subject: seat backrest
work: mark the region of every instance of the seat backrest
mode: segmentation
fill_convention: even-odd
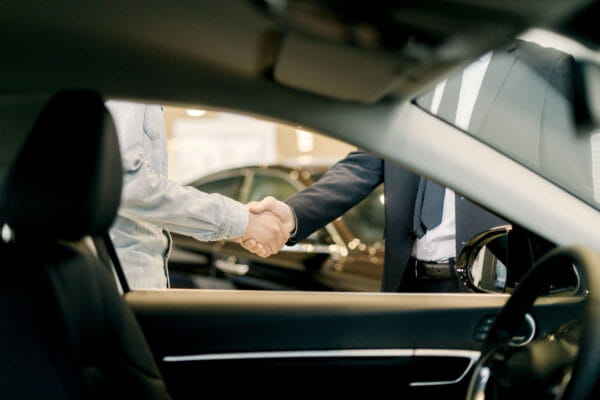
[[[84,237],[107,232],[116,215],[121,194],[122,168],[115,128],[100,96],[88,91],[70,91],[57,94],[48,101],[0,187],[0,221],[6,222],[13,231],[14,240],[0,243],[0,331],[0,398],[5,399],[168,399],[169,395],[144,337],[134,315],[118,292],[112,273],[99,261],[84,243]]]

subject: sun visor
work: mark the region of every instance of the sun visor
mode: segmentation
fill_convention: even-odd
[[[275,66],[274,74],[277,81],[285,85],[338,99],[370,103],[378,100],[393,90],[396,82],[407,66],[400,58],[387,53],[361,49],[337,42],[314,39],[310,36],[295,33],[291,33],[284,38]]]

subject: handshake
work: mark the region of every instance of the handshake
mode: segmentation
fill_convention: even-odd
[[[291,232],[295,230],[296,223],[294,213],[288,205],[270,196],[269,196],[258,202],[255,201],[248,203],[249,215],[248,225],[244,235],[236,240],[239,243],[247,250],[262,257],[267,257],[278,252],[285,244],[288,240]]]

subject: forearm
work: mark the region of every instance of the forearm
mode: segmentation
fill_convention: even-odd
[[[248,221],[248,212],[246,207],[242,204],[219,194],[211,194],[205,193],[188,186],[183,186],[155,173],[143,163],[136,170],[126,172],[120,214],[152,223],[166,230],[191,236],[200,240],[216,240],[229,237],[240,237],[246,229]]]

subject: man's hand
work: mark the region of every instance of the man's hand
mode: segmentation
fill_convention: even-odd
[[[295,219],[294,214],[289,206],[285,203],[271,196],[268,196],[259,202],[251,202],[247,205],[252,213],[261,213],[265,211],[269,211],[276,215],[282,222],[284,227],[289,234],[295,230]]]
[[[258,213],[250,211],[248,225],[246,231],[242,237],[237,240],[246,248],[255,253],[263,257],[267,257],[278,252],[282,248],[289,237],[289,233],[284,226],[280,218],[270,211],[266,211]],[[252,245],[245,246],[245,241]]]
[[[268,213],[277,216],[282,224],[283,234],[285,237],[285,241],[274,251],[269,251],[264,244],[257,238],[244,235],[239,241],[246,250],[260,255],[266,257],[272,254],[276,254],[283,246],[289,237],[289,233],[295,230],[295,218],[293,213],[288,205],[270,196],[269,196],[259,202],[254,201],[247,204],[252,215],[253,213],[258,214]]]

